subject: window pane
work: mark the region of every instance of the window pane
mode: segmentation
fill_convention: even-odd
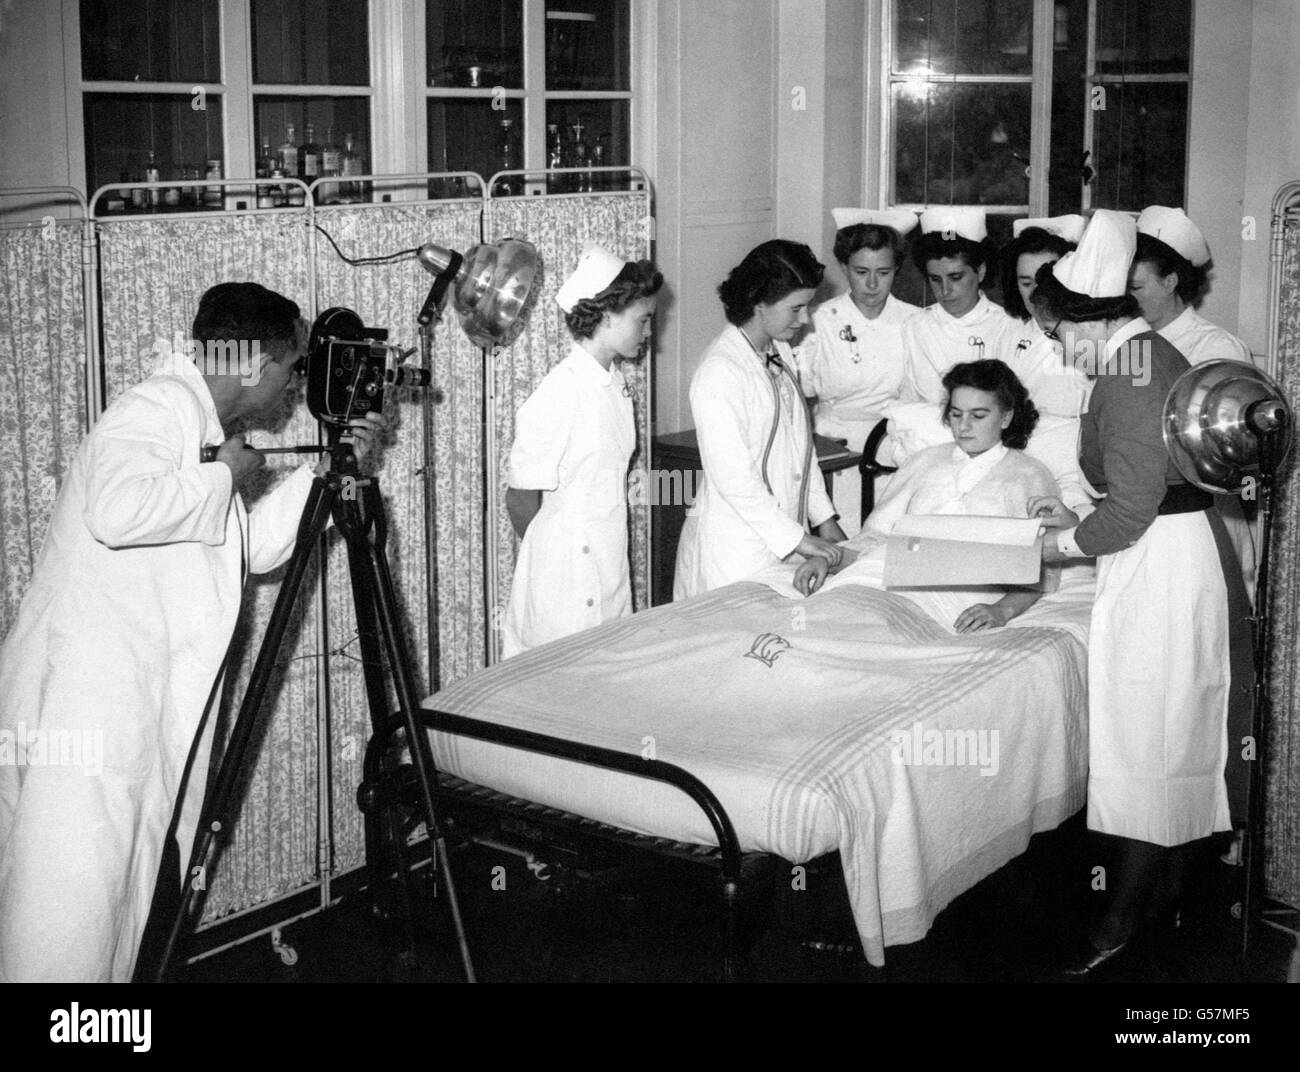
[[[518,89],[523,87],[523,25],[522,0],[426,0],[426,36],[429,87],[502,87]]]
[[[263,84],[336,85],[370,85],[369,69],[367,0],[252,0],[253,82]]]
[[[493,109],[491,98],[478,99],[431,99],[428,103],[429,171],[472,171],[488,180],[497,171],[523,168],[523,108],[520,99],[507,99],[505,110]],[[436,180],[430,184],[432,197],[474,196],[482,193],[463,180]],[[497,195],[520,192],[507,183],[506,188],[497,187]]]
[[[1028,203],[1028,178],[1031,87],[1027,84],[1006,86],[903,83],[893,85],[894,151],[895,173],[893,203],[1022,205]]]
[[[218,0],[82,0],[79,7],[83,78],[87,80],[221,82]]]
[[[978,0],[895,0],[895,43],[893,61],[895,73],[924,74],[1031,74],[1032,13],[1034,0],[998,0],[997,4]]]
[[[205,110],[193,110],[190,96],[87,93],[84,100],[87,179],[87,190],[93,193],[99,186],[115,182],[150,181],[147,172],[152,166],[158,169],[157,181],[206,178],[208,160],[223,161],[222,98],[212,93],[205,98]],[[134,206],[136,210],[192,210],[197,206],[193,192],[155,193],[148,195],[141,191]],[[129,193],[122,208],[132,209]],[[103,212],[109,210],[107,203],[101,202]]]
[[[624,91],[629,88],[630,70],[630,28],[628,0],[561,0],[555,4],[548,3],[546,14],[546,88],[552,90]]]
[[[1185,73],[1189,71],[1191,27],[1190,0],[1099,0],[1096,54],[1096,70],[1100,73]]]
[[[297,177],[308,183],[327,175],[368,174],[372,172],[369,138],[369,99],[364,97],[259,97],[254,97],[254,127],[258,174],[269,175],[276,165],[289,177]],[[328,184],[318,190],[317,197],[322,203],[365,200],[364,191],[350,183]]]
[[[1135,211],[1152,204],[1183,205],[1184,199],[1188,92],[1186,84],[1157,83],[1153,84],[1103,85],[1105,108],[1094,112],[1094,207]]]
[[[560,167],[603,167],[630,164],[630,108],[627,100],[610,100],[552,101],[547,102],[546,120],[547,124],[548,167],[556,166],[553,160],[555,142],[559,141]],[[548,192],[557,193],[629,188],[626,175],[596,173],[558,176],[551,180]]]
[[[1056,4],[1055,46],[1053,55],[1052,110],[1050,130],[1049,215],[1077,213],[1082,209],[1084,129],[1088,90],[1086,79],[1088,0],[1059,0]]]

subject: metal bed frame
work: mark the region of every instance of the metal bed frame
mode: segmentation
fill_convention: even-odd
[[[525,730],[500,725],[425,707],[420,710],[425,728],[620,772],[673,786],[691,798],[708,819],[717,839],[717,847],[680,842],[638,833],[519,798],[440,772],[436,791],[440,808],[452,830],[464,823],[471,827],[484,820],[510,819],[514,832],[535,841],[544,840],[549,849],[571,850],[583,844],[648,853],[717,870],[723,919],[722,980],[736,982],[743,957],[740,922],[742,881],[759,875],[777,859],[766,852],[743,853],[731,820],[713,792],[696,776],[673,764]],[[386,744],[381,733],[372,743]]]

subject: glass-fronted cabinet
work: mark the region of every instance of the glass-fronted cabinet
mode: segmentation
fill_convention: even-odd
[[[219,0],[135,0],[83,0],[79,6],[84,144],[87,190],[114,183],[123,184],[100,203],[100,212],[107,214],[192,210],[219,205],[220,193],[214,191],[215,204],[206,205],[203,191],[191,184],[165,190],[147,189],[144,182],[200,181],[224,162],[224,99],[213,87],[222,82],[219,31]]]
[[[369,185],[353,177],[371,173],[370,127],[369,0],[251,0],[251,21],[255,174],[259,179],[296,178],[307,184],[322,180],[314,195],[318,203],[348,203],[370,200]],[[259,208],[297,207],[306,196],[300,186],[273,182],[256,188]]]
[[[417,194],[422,184],[369,182],[359,176],[415,171],[466,172],[488,178],[500,172],[527,171],[499,181],[494,196],[626,188],[629,174],[599,170],[632,163],[632,6],[629,0],[417,0],[402,5],[358,0],[63,0],[78,15],[81,67],[70,89],[79,102],[87,194],[114,184],[97,202],[97,213],[116,214],[292,207],[304,202],[303,190],[288,179],[316,182],[317,203],[348,203]],[[479,195],[472,178],[431,181],[427,194],[440,198]],[[384,110],[424,108],[422,138],[410,140],[408,119]],[[155,181],[175,186],[151,190]]]
[[[592,170],[631,163],[631,16],[629,0],[426,0],[428,167],[433,171],[470,171],[489,178],[499,172],[526,170],[526,175],[502,177],[492,196],[580,192],[628,187],[628,175]],[[431,197],[453,197],[476,193],[463,178],[432,182]],[[544,174],[557,169],[578,169],[558,176]]]

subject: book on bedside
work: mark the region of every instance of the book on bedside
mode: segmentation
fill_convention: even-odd
[[[961,515],[917,515],[900,518],[887,538],[883,581],[887,588],[916,587],[1002,585],[1034,585],[1042,578],[1042,529],[1041,520]]]

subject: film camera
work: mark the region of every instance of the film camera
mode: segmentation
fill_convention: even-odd
[[[373,412],[382,413],[385,387],[425,388],[430,382],[430,371],[402,363],[415,352],[387,344],[388,330],[365,327],[357,313],[343,307],[333,307],[320,314],[312,326],[306,356],[299,361],[299,370],[307,376],[307,407],[320,422],[336,426],[346,426],[349,420]]]

